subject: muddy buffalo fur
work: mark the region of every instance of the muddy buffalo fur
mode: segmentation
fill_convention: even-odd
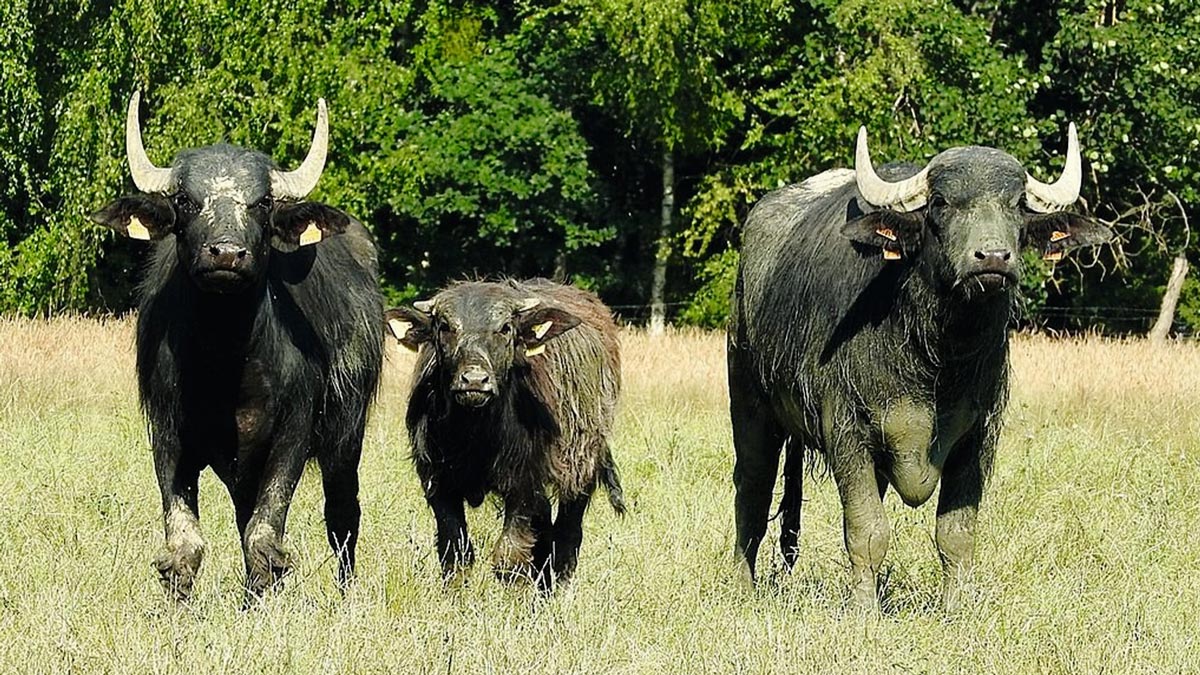
[[[937,543],[946,571],[944,598],[951,605],[971,564],[975,515],[992,462],[1008,388],[1008,325],[1012,312],[1021,243],[1039,250],[1053,247],[1040,217],[1021,209],[1025,172],[1014,159],[989,148],[964,148],[946,152],[930,165],[931,205],[911,214],[882,210],[862,201],[853,171],[836,170],[770,193],[755,206],[743,229],[743,250],[735,284],[728,347],[731,416],[734,428],[737,550],[751,579],[768,518],[772,491],[783,451],[784,490],[780,505],[782,555],[789,569],[796,559],[806,452],[822,458],[838,485],[857,603],[876,605],[875,577],[890,537],[880,501],[890,486],[911,506],[922,504],[939,484]],[[1078,216],[1063,214],[1055,218],[1074,246],[1105,240],[1108,231]],[[892,181],[915,174],[918,167],[905,164],[880,167],[879,174]],[[883,257],[886,247],[895,251],[895,260]]]
[[[438,524],[438,549],[447,577],[474,558],[464,518],[463,503],[479,506],[488,492],[496,492],[504,501],[505,527],[492,555],[495,571],[504,578],[531,576],[547,589],[555,577],[564,581],[574,570],[582,538],[581,521],[596,485],[606,486],[612,507],[621,514],[626,507],[609,443],[620,386],[620,366],[617,330],[608,308],[589,292],[543,280],[524,282],[469,282],[452,285],[435,296],[425,312],[411,306],[388,311],[389,320],[402,322],[401,341],[419,350],[406,418],[417,472]],[[455,383],[471,377],[493,390],[483,405],[465,405],[459,398],[485,395],[455,392]],[[557,516],[552,520],[550,498],[558,500]]]

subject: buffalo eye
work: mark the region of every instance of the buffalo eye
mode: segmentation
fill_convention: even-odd
[[[273,200],[269,194],[264,196],[252,205],[254,209],[265,211],[269,211],[274,205]]]
[[[195,201],[191,199],[187,193],[183,192],[178,192],[173,197],[173,202],[178,211],[185,213],[192,214],[198,212],[199,208]]]
[[[440,334],[447,334],[451,332],[451,328],[448,322],[440,321],[437,328]]]
[[[497,331],[499,335],[506,337],[511,335],[513,330],[511,324],[506,323]]]
[[[930,208],[939,210],[944,208],[947,206],[947,202],[944,196],[938,193],[934,193],[930,198],[929,203]]]

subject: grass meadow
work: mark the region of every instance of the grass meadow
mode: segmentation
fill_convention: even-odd
[[[739,587],[732,557],[732,458],[721,334],[679,332],[656,341],[633,331],[623,336],[625,392],[614,445],[631,505],[631,514],[619,520],[600,498],[589,514],[576,582],[550,598],[497,583],[483,563],[455,588],[441,587],[433,545],[434,527],[408,459],[402,417],[410,356],[390,344],[385,378],[367,435],[362,468],[363,532],[358,580],[343,599],[336,591],[322,525],[319,475],[311,465],[293,501],[287,538],[298,564],[285,588],[251,611],[240,611],[242,567],[230,500],[211,471],[201,478],[201,513],[208,549],[192,603],[176,606],[165,599],[149,561],[162,544],[159,506],[145,424],[135,399],[132,322],[64,318],[47,321],[0,320],[0,672],[221,673],[226,672],[603,673],[843,672],[1168,673],[1200,671],[1200,345],[1015,337],[1012,396],[996,468],[978,528],[976,585],[963,611],[948,617],[938,610],[939,567],[932,539],[935,500],[914,511],[888,495],[892,534],[883,613],[864,615],[847,608],[847,573],[835,487],[828,478],[808,479],[800,560],[793,574],[784,573],[776,550],[777,522],[760,558],[761,584],[754,590]],[[487,503],[469,515],[478,548],[485,556],[498,531],[497,506]]]

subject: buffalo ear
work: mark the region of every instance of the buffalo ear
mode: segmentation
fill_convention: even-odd
[[[89,216],[94,222],[108,227],[130,238],[148,241],[160,239],[173,231],[175,220],[175,214],[167,198],[158,195],[138,194],[119,198]]]
[[[1029,216],[1022,231],[1022,244],[1027,247],[1042,251],[1044,259],[1054,261],[1061,259],[1066,251],[1079,247],[1097,245],[1110,241],[1114,235],[1110,228],[1089,217],[1067,212],[1052,213]]]
[[[579,325],[582,321],[577,316],[558,307],[537,305],[531,309],[517,313],[517,334],[525,347],[527,355],[532,356],[538,354],[546,342]]]
[[[271,213],[271,221],[274,245],[281,250],[291,252],[301,247],[317,243],[328,237],[344,233],[350,223],[350,217],[338,209],[316,202],[301,202],[297,203],[278,203]]]
[[[417,351],[422,343],[429,341],[432,335],[432,318],[430,314],[412,307],[402,306],[392,309],[388,309],[385,313],[385,318],[388,328],[393,335],[403,346],[412,351]]]
[[[850,200],[847,211],[847,221],[841,230],[842,235],[854,242],[882,249],[882,255],[885,260],[896,260],[915,254],[920,248],[923,225],[922,212],[907,213],[886,209],[864,212],[858,207],[857,200]]]

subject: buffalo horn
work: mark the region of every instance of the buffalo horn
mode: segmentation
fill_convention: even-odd
[[[881,178],[874,170],[868,147],[866,127],[862,126],[857,137],[855,164],[856,181],[860,193],[867,202],[873,205],[906,212],[914,211],[925,205],[928,199],[928,168],[913,176],[897,182],[889,182]]]
[[[140,131],[139,116],[140,91],[136,89],[129,100],[126,123],[126,152],[132,178],[137,189],[146,193],[167,193],[171,186],[172,169],[156,167],[149,159],[143,144]]]
[[[299,168],[289,172],[272,170],[270,175],[271,181],[271,193],[276,199],[299,200],[304,198],[314,189],[322,174],[328,150],[328,115],[325,101],[322,97],[318,102],[317,124],[307,156]]]
[[[1071,123],[1068,130],[1068,144],[1066,160],[1063,172],[1057,181],[1052,184],[1042,183],[1027,173],[1026,181],[1026,204],[1032,210],[1043,213],[1055,212],[1073,204],[1079,197],[1082,179],[1081,157],[1075,124]]]

